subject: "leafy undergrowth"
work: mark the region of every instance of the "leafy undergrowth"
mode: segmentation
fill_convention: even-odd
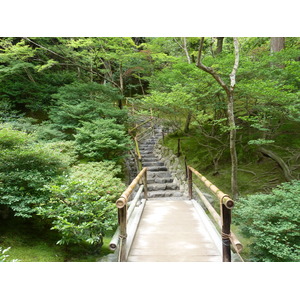
[[[108,233],[106,237],[104,237],[104,244],[101,249],[86,245],[77,245],[66,247],[55,244],[59,237],[55,231],[49,230],[49,226],[40,222],[37,218],[25,220],[21,218],[14,217],[4,220],[0,219],[0,246],[2,249],[11,248],[7,254],[9,255],[8,261],[15,259],[22,262],[95,262],[100,260],[102,256],[112,253],[108,247],[110,240],[110,236],[114,233]]]
[[[177,154],[178,138],[180,138],[181,150],[181,156],[186,156],[187,164],[193,167],[218,187],[225,193],[231,194],[231,161],[229,151],[225,150],[218,163],[217,173],[213,163],[212,155],[204,145],[207,144],[211,147],[217,146],[212,142],[208,142],[206,138],[195,131],[193,129],[188,136],[180,133],[171,134],[166,137],[163,144],[171,149]],[[276,162],[270,158],[262,156],[258,151],[250,147],[238,148],[239,165],[238,168],[238,180],[240,196],[244,196],[261,192],[268,192],[279,184],[285,181],[283,173]],[[280,155],[284,150],[275,150]],[[279,138],[285,139],[279,135]],[[287,157],[283,158],[288,161]]]

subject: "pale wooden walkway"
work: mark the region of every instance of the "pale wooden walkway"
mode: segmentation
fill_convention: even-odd
[[[127,260],[129,262],[222,262],[221,249],[221,241],[215,229],[203,210],[196,209],[194,203],[190,200],[170,200],[152,199],[147,201],[134,239]]]

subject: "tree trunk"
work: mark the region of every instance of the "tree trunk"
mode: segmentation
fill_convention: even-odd
[[[236,150],[236,132],[234,114],[234,100],[233,95],[231,95],[228,100],[228,107],[227,105],[228,111],[227,110],[228,116],[228,121],[230,129],[230,145],[231,165],[231,187],[232,197],[235,201],[238,197],[238,187],[237,174],[238,162]]]
[[[188,133],[189,131],[190,122],[191,122],[192,113],[193,112],[189,111],[187,116],[185,125],[184,129],[184,133]]]
[[[217,37],[217,44],[216,55],[221,53],[223,48],[223,43],[224,37]]]
[[[232,197],[235,201],[238,196],[238,190],[237,171],[238,163],[236,149],[236,130],[234,114],[234,90],[236,82],[236,73],[238,68],[239,62],[239,46],[238,39],[234,37],[235,60],[234,65],[232,71],[230,75],[230,87],[223,81],[221,77],[213,68],[205,66],[201,61],[202,49],[203,51],[204,38],[202,38],[200,42],[199,50],[198,55],[197,67],[212,75],[218,83],[224,90],[226,93],[228,101],[227,110],[228,123],[230,130],[230,143],[231,165],[231,185]]]
[[[122,70],[122,64],[120,64],[119,73],[120,71],[120,78],[119,76],[120,82],[120,89],[122,96],[124,93],[124,84]],[[123,98],[119,99],[118,105],[121,110],[123,107],[122,99]]]
[[[183,42],[183,49],[187,58],[189,64],[191,64],[191,59],[188,52],[187,45],[186,37],[184,37],[182,38]]]
[[[189,64],[191,64],[191,59],[188,52],[187,43],[186,37],[182,37],[183,45],[182,47],[185,53],[188,63]],[[192,115],[192,113],[193,112],[189,111],[187,116],[186,123],[185,121],[184,133],[188,133],[189,131],[189,127]]]
[[[271,37],[271,53],[278,52],[282,50],[283,48],[284,50],[285,44],[285,38],[283,37]]]
[[[281,169],[283,170],[285,178],[287,181],[291,181],[293,178],[293,177],[289,168],[286,163],[282,160],[282,158],[278,156],[278,155],[273,152],[262,147],[261,148],[260,146],[259,151],[266,156],[270,157],[272,159],[277,162]]]

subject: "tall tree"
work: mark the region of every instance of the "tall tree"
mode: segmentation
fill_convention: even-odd
[[[230,84],[229,86],[225,83],[220,75],[216,70],[203,64],[202,61],[202,54],[204,42],[204,38],[201,38],[200,43],[199,50],[198,54],[197,67],[210,74],[224,90],[227,96],[227,110],[228,122],[230,130],[230,142],[231,166],[231,188],[233,199],[237,199],[238,195],[237,169],[238,163],[236,149],[236,129],[234,113],[234,90],[236,83],[236,73],[238,68],[239,62],[239,43],[237,38],[233,38],[234,43],[235,55],[235,60],[233,68],[231,74],[229,75],[230,79]]]

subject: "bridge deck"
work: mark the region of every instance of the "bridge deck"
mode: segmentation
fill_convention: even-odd
[[[199,213],[199,209],[195,209],[193,202],[189,200],[152,199],[147,201],[143,214],[127,259],[128,262],[218,262],[222,261],[220,242],[212,225],[205,213]]]

